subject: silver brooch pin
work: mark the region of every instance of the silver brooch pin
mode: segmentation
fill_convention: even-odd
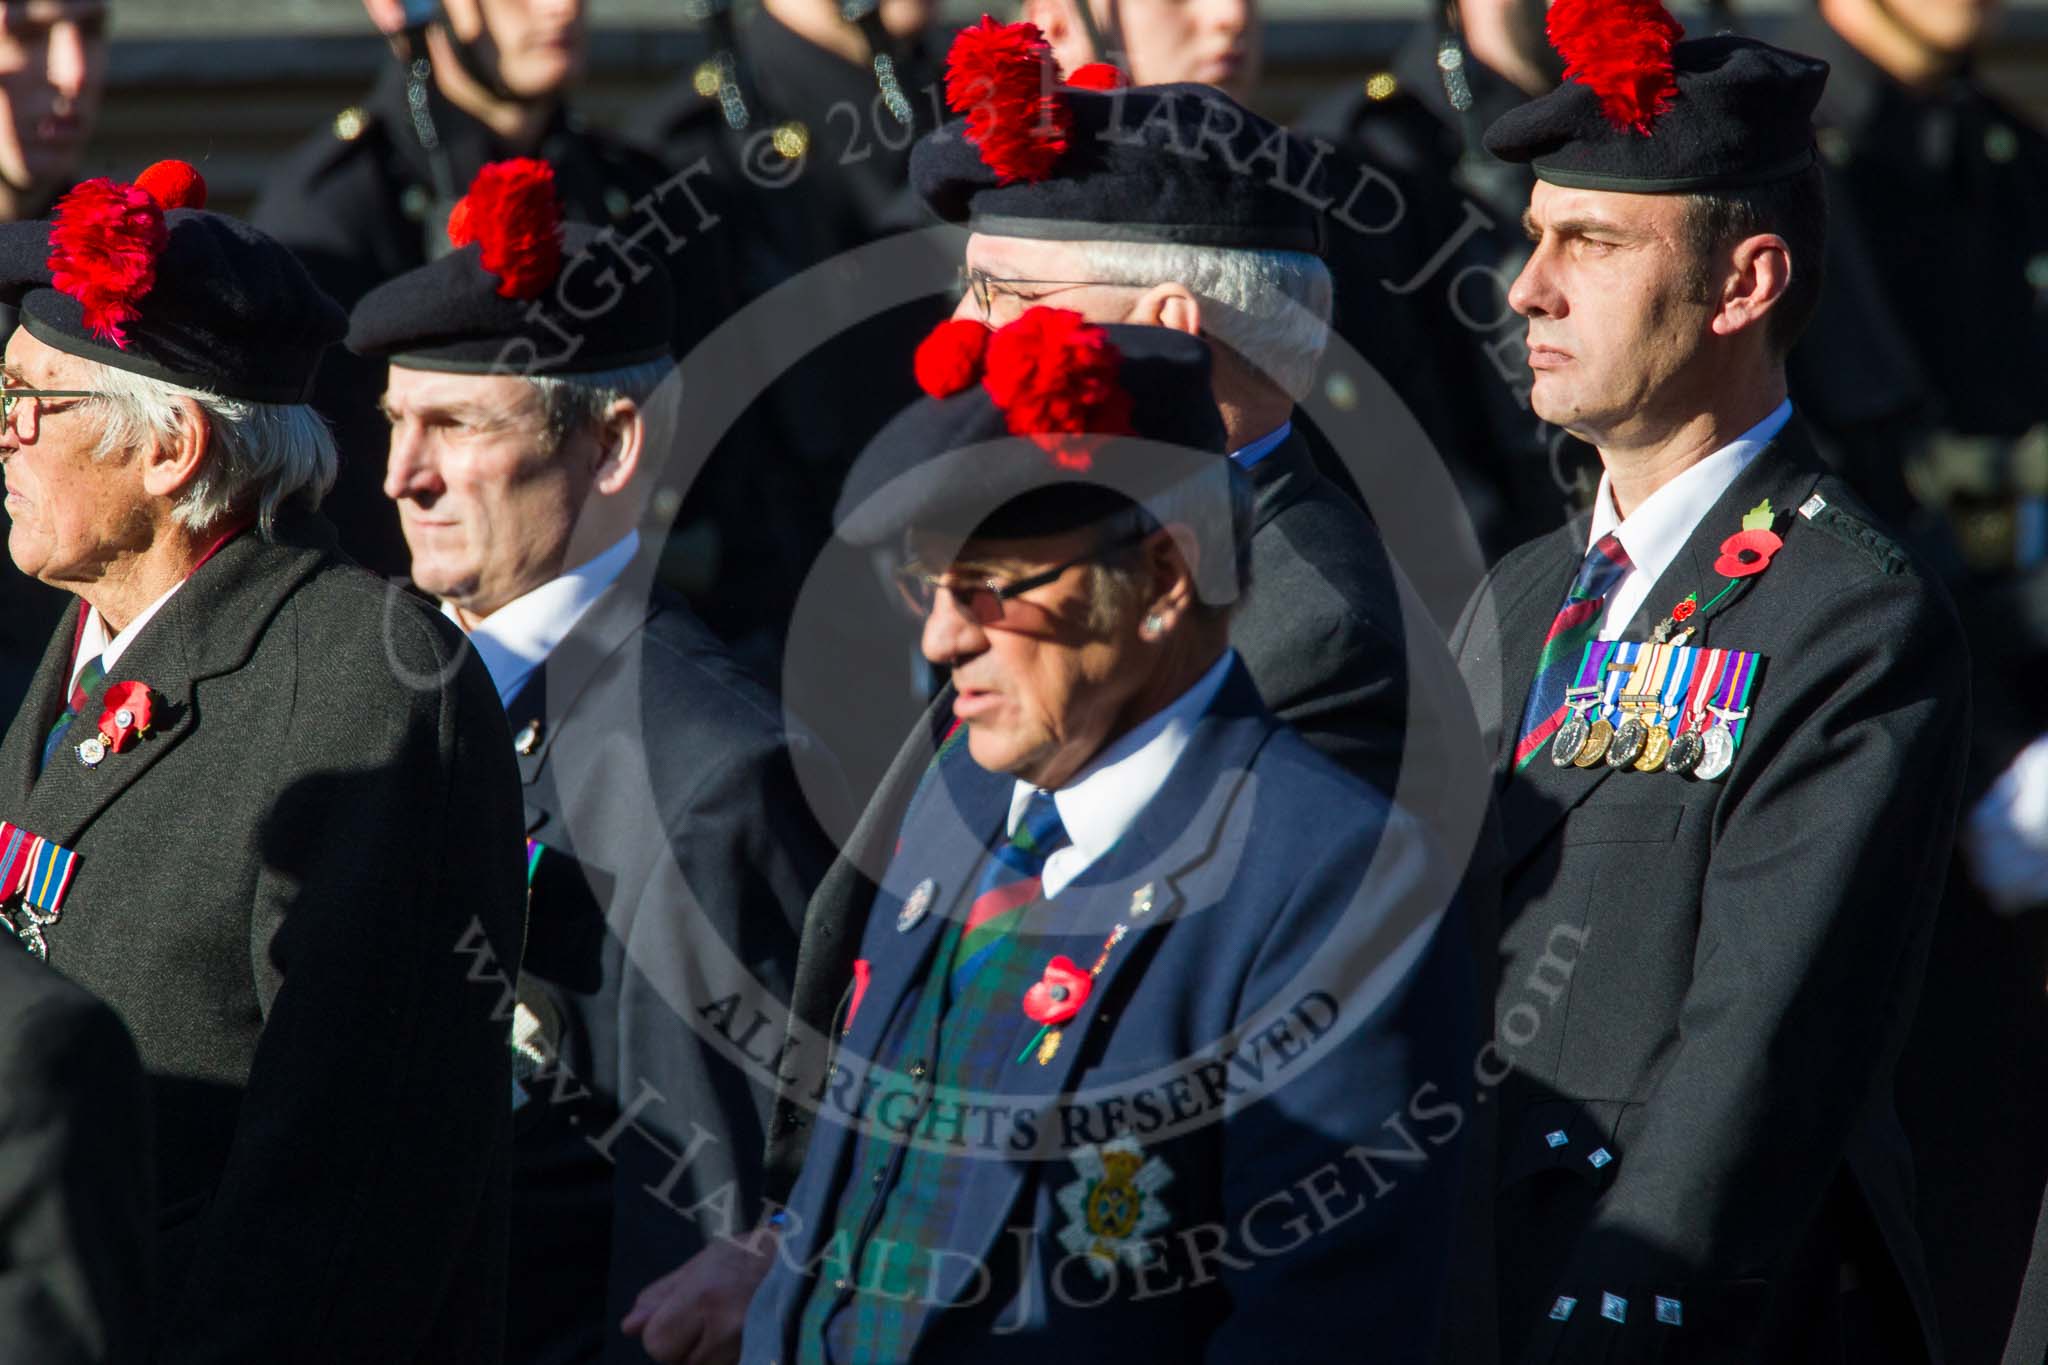
[[[916,885],[904,903],[897,918],[898,933],[907,933],[923,920],[928,912],[935,896],[936,884],[932,878],[926,878]]]
[[[95,767],[106,757],[106,746],[100,738],[96,736],[86,740],[77,746],[77,754],[82,764],[89,768]]]
[[[522,756],[531,756],[537,749],[541,734],[541,722],[537,719],[527,721],[514,738],[515,751]]]
[[[1149,881],[1133,893],[1129,914],[1131,918],[1139,918],[1151,912],[1154,907],[1155,885]]]

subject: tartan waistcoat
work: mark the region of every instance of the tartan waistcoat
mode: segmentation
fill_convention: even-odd
[[[873,1126],[856,1140],[833,1216],[833,1236],[824,1244],[800,1320],[797,1360],[804,1365],[908,1360],[930,1311],[937,1251],[984,1245],[986,1229],[959,1226],[959,1193],[973,1162],[991,1157],[901,1140],[901,1134],[966,1148],[960,1093],[995,1089],[1007,1068],[1015,1068],[1037,1029],[1021,1010],[1024,993],[1043,973],[1046,957],[1041,936],[1053,909],[1042,897],[1027,906],[1015,929],[992,945],[979,970],[956,992],[947,985],[962,927],[957,920],[947,928],[915,997],[904,1000],[878,1053],[876,1102],[866,1110]]]

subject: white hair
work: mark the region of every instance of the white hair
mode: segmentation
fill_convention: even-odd
[[[1310,391],[1327,342],[1334,290],[1329,268],[1317,257],[1305,252],[1229,248],[1157,242],[1085,241],[1074,243],[1089,272],[1102,283],[1148,287],[1169,282],[1181,283],[1202,301],[1204,330],[1240,357],[1258,374],[1298,402]]]
[[[616,402],[631,401],[647,419],[653,398],[676,368],[673,361],[665,357],[652,361],[582,374],[525,376],[542,408],[551,447],[557,447],[569,434],[598,424]],[[654,424],[650,419],[650,440]]]
[[[116,450],[162,445],[178,438],[185,415],[179,400],[191,400],[205,415],[209,429],[208,447],[199,469],[171,509],[178,524],[197,534],[213,529],[226,517],[253,504],[257,532],[265,539],[272,538],[277,511],[295,500],[313,511],[335,483],[338,459],[334,438],[325,421],[308,405],[255,402],[184,386],[92,361],[94,369],[81,383],[99,393],[104,417],[93,458],[104,458]]]

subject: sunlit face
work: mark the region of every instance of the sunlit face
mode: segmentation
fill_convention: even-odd
[[[980,766],[1049,788],[1064,784],[1115,736],[1120,718],[1142,688],[1152,664],[1133,620],[1103,626],[1091,620],[1091,570],[1077,563],[1052,582],[1003,602],[998,620],[985,621],[941,590],[921,633],[923,654],[935,666],[950,667],[957,692],[954,714],[967,725],[969,753]],[[1091,553],[1103,533],[1089,529],[1059,535],[1009,540],[970,540],[943,569],[949,580],[1014,582]],[[913,551],[932,548],[929,542],[914,542]]]
[[[525,100],[542,100],[558,95],[580,78],[588,50],[583,0],[443,0],[451,29],[459,39],[468,44],[511,94]]]
[[[481,618],[556,577],[563,568],[574,527],[595,483],[595,434],[569,433],[559,449],[552,448],[540,399],[530,383],[521,376],[447,374],[392,366],[382,406],[392,426],[384,492],[398,504],[401,526],[412,557],[411,576],[418,587]]]
[[[1077,244],[972,233],[963,254],[966,267],[983,271],[994,280],[987,288],[989,303],[986,313],[972,288],[964,292],[953,317],[979,320],[998,328],[1014,320],[1030,307],[1041,304],[1077,312],[1092,323],[1126,323],[1144,290],[1133,285],[1086,283],[1091,273]]]
[[[1527,339],[1532,376],[1531,405],[1538,416],[1596,444],[1667,394],[1707,338],[1715,305],[1697,298],[1682,198],[1560,188],[1539,180],[1524,218],[1534,251],[1509,292],[1509,305],[1528,320]]]
[[[0,181],[23,199],[35,199],[70,182],[96,121],[106,68],[107,0],[0,0]]]
[[[1885,9],[1891,18],[1920,43],[1946,56],[1959,58],[1973,50],[1999,12],[1999,0],[1886,0]]]
[[[18,401],[0,432],[0,467],[4,472],[9,554],[22,573],[75,591],[100,579],[114,561],[148,548],[154,536],[151,498],[142,485],[141,460],[131,451],[112,451],[103,459],[92,458],[102,430],[97,398],[52,398]],[[7,343],[4,376],[8,388],[88,390],[93,365],[43,343],[19,327]]]
[[[1062,70],[1069,72],[1089,62],[1115,59],[1139,86],[1190,81],[1217,87],[1243,102],[1255,91],[1261,71],[1262,43],[1257,0],[1027,0],[1024,16],[1045,31]],[[1112,50],[1121,42],[1121,53],[1096,51],[1074,5],[1091,3],[1096,30]]]

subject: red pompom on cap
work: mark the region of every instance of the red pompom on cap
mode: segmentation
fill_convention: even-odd
[[[1085,321],[1078,312],[1035,306],[989,338],[983,384],[1004,413],[1009,432],[1034,440],[1064,468],[1083,472],[1092,466],[1094,438],[1133,434],[1131,397],[1120,380],[1121,355],[1103,327]]]
[[[982,322],[969,319],[949,319],[939,324],[918,347],[914,360],[914,370],[919,387],[933,399],[945,398],[962,391],[982,378],[985,357],[991,333]]]
[[[1655,119],[1671,107],[1677,92],[1671,49],[1683,35],[1682,25],[1655,0],[1556,0],[1547,15],[1547,34],[1552,45],[1565,61],[1564,77],[1587,86],[1598,96],[1603,114],[1617,128],[1649,135]]]
[[[1057,63],[1041,31],[1031,23],[998,24],[985,14],[979,24],[962,30],[949,51],[946,74],[947,107],[966,116],[966,135],[1001,184],[1045,180],[1066,150],[1072,117],[1060,96]]]
[[[135,180],[136,186],[148,192],[165,212],[180,208],[202,210],[207,202],[207,184],[195,167],[181,160],[171,159],[156,162],[144,170]]]
[[[1128,87],[1131,81],[1121,68],[1110,62],[1092,62],[1080,67],[1067,77],[1065,83],[1069,86],[1093,91],[1106,92]]]
[[[541,159],[518,158],[486,164],[474,179],[467,194],[453,207],[448,220],[448,238],[455,248],[478,243],[484,268],[499,279],[498,293],[506,298],[535,299],[555,282],[562,265],[562,212],[552,167]]]
[[[47,262],[55,289],[77,300],[82,305],[84,323],[94,336],[125,350],[129,342],[122,326],[141,317],[137,304],[155,287],[157,259],[169,240],[161,205],[147,189],[98,177],[80,184],[60,198],[54,209]]]

